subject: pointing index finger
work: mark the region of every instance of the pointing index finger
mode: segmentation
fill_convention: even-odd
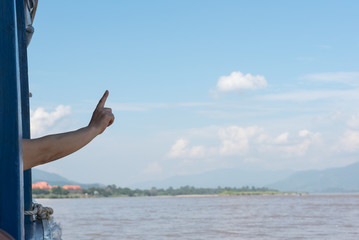
[[[107,89],[97,105],[96,109],[97,108],[103,108],[105,105],[107,98],[109,94],[109,92]]]

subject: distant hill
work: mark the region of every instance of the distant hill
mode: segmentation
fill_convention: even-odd
[[[215,188],[219,186],[224,187],[238,187],[249,186],[262,187],[266,185],[283,179],[291,175],[294,172],[289,170],[279,171],[258,171],[252,170],[230,169],[222,169],[205,172],[200,174],[192,175],[188,175],[174,176],[163,180],[157,181],[151,181],[139,183],[135,184],[129,187],[143,189],[149,189],[153,187],[160,188],[165,188],[172,187],[177,188],[182,186],[186,186]]]
[[[267,187],[276,189],[282,191],[293,191],[315,193],[328,193],[351,192],[359,192],[359,162],[347,166],[339,168],[332,168],[324,170],[320,170],[300,171],[295,173],[288,177],[276,182],[272,184],[267,185]]]
[[[86,189],[92,187],[99,187],[103,186],[103,185],[95,183],[96,184],[84,184],[69,180],[59,175],[54,173],[50,173],[45,171],[34,168],[33,170],[32,168],[32,183],[36,183],[39,182],[44,181],[51,185],[51,186],[55,185],[59,186],[70,185],[79,185],[83,188]]]
[[[224,187],[244,187],[242,186],[266,187],[283,191],[290,191],[316,193],[334,193],[359,192],[359,162],[340,168],[332,168],[324,170],[314,170],[293,172],[293,171],[263,171],[232,169],[223,169],[210,171],[199,174],[193,175],[174,176],[160,181],[150,181],[134,184],[130,188],[149,189],[153,187],[160,188],[166,188],[170,187],[177,188],[184,186],[202,187],[215,188],[219,186]],[[41,181],[45,181],[52,185],[79,185],[83,188],[96,187],[102,187],[105,185],[97,184],[83,184],[69,180],[57,174],[51,173],[33,168],[33,174],[32,178],[34,183]]]

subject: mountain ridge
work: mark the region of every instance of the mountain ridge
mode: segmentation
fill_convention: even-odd
[[[330,168],[322,170],[317,170],[299,171],[294,173],[290,176],[286,178],[271,184],[268,184],[267,187],[276,189],[280,191],[299,191],[313,193],[325,193],[348,192],[359,192],[359,162],[356,162],[343,167],[334,168]]]
[[[204,187],[215,188],[219,186],[224,187],[238,187],[249,186],[262,187],[270,183],[278,181],[287,177],[295,171],[288,170],[275,171],[253,170],[231,169],[220,169],[205,172],[200,174],[172,176],[163,180],[142,182],[131,185],[131,187],[143,189],[149,189],[153,187],[160,188],[165,188],[172,187],[176,188],[187,185],[195,187]]]
[[[242,187],[246,186],[253,187],[265,187],[285,192],[289,191],[315,193],[340,193],[359,192],[359,161],[343,167],[331,168],[320,170],[292,171],[291,170],[275,171],[254,170],[232,169],[224,169],[214,170],[198,174],[189,175],[173,176],[162,180],[141,182],[129,186],[130,188],[149,189],[153,187],[166,189],[170,187],[177,188],[184,186],[203,187],[207,188],[228,187]],[[92,184],[84,184],[69,180],[57,174],[51,173],[37,169],[33,169],[32,182],[46,181],[51,185],[56,185],[60,186],[67,185],[79,185],[83,188],[96,187],[104,187],[104,185],[98,183]]]
[[[104,185],[97,183],[89,184],[85,184],[70,180],[66,178],[59,175],[59,174],[47,172],[39,169],[34,168],[33,170],[32,168],[32,182],[33,184],[39,182],[45,181],[46,182],[50,185],[52,186],[57,185],[55,186],[74,185],[78,185],[82,187],[80,188],[86,189],[92,187],[99,187]]]

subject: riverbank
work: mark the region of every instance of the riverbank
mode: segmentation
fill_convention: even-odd
[[[86,189],[66,189],[63,187],[57,186],[50,189],[33,189],[33,198],[40,198],[52,199],[63,198],[87,198],[110,197],[144,197],[167,196],[217,196],[215,195],[224,196],[253,195],[278,195],[299,194],[303,193],[287,192],[281,192],[274,189],[250,187],[247,186],[239,188],[222,187],[212,188],[197,188],[190,186],[185,186],[175,189],[171,187],[164,189],[158,189],[154,187],[148,190],[134,189],[118,187],[115,185],[109,185],[106,187],[93,187]]]
[[[216,197],[229,196],[227,197],[234,196],[249,196],[253,195],[257,196],[264,195],[262,196],[269,195],[296,195],[300,196],[302,195],[306,195],[307,193],[285,192],[270,191],[264,192],[234,192],[226,191],[219,194],[192,194],[170,195],[166,195],[144,196],[139,196],[119,195],[115,195],[105,196],[99,195],[77,194],[60,195],[52,194],[33,194],[33,198],[36,199],[62,199],[85,198],[111,198],[144,197],[174,197],[179,198],[192,197],[196,198],[205,197]]]

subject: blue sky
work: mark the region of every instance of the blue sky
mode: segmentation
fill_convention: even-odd
[[[87,125],[94,107],[106,88],[111,92],[107,106],[112,107],[116,118],[115,124],[83,150],[62,160],[39,167],[81,182],[97,182],[127,186],[137,182],[224,168],[295,169],[320,169],[345,165],[357,161],[359,150],[359,64],[358,1],[109,1],[79,1],[40,1],[34,25],[36,32],[28,49],[30,85],[33,96],[31,100],[33,137],[76,129]]]

